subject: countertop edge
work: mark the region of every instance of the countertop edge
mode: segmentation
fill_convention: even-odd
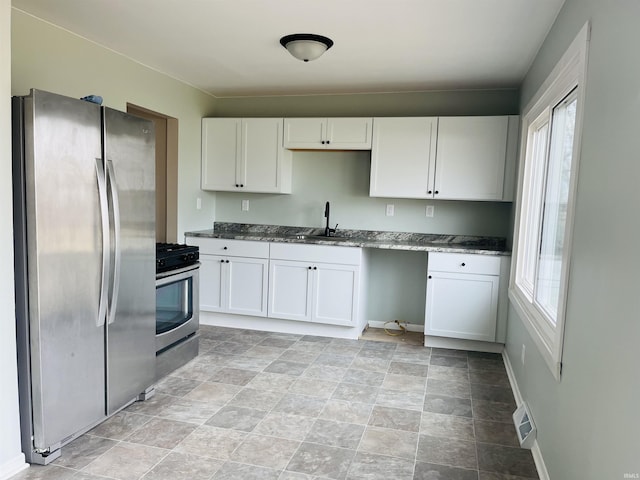
[[[386,250],[453,253],[488,255],[493,256],[511,256],[511,251],[450,244],[414,244],[398,242],[360,239],[302,238],[295,238],[295,236],[282,236],[263,234],[231,233],[216,233],[211,229],[206,230],[185,232],[185,237],[191,237],[238,240],[284,243],[320,245],[365,248],[372,248]]]

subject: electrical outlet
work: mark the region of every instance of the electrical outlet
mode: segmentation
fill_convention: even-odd
[[[394,210],[394,204],[387,204],[386,207],[386,216],[394,216],[395,211]]]
[[[525,360],[525,344],[522,344],[521,355],[521,362],[524,366]]]
[[[202,208],[202,204],[201,199],[200,197],[197,197],[196,202],[196,209],[199,210]]]
[[[241,203],[241,210],[244,211],[249,211],[249,200],[242,200]]]
[[[434,206],[432,205],[426,205],[426,217],[434,217]]]

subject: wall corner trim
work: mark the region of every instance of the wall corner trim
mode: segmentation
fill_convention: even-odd
[[[509,357],[508,358],[506,347],[502,353],[503,359],[511,387],[517,406],[519,406],[523,403],[524,399],[520,391]],[[531,449],[533,457],[540,480],[551,480],[545,464],[537,439],[536,438]]]
[[[30,465],[26,463],[24,454],[20,452],[20,454],[0,465],[0,480],[6,480],[10,478],[21,471],[27,469]]]

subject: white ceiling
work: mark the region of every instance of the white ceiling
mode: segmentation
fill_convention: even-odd
[[[292,94],[417,91],[441,89],[477,89],[518,87],[565,0],[12,0],[13,7],[55,24],[157,70],[217,96],[283,95]],[[305,63],[291,57],[279,43],[280,37],[293,33],[315,33],[330,37],[336,44],[316,61]]]

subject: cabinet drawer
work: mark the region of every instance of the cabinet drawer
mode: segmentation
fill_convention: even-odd
[[[272,243],[270,251],[270,259],[288,260],[308,262],[319,262],[339,264],[360,265],[361,261],[361,249],[352,247],[294,244]]]
[[[446,253],[435,252],[428,255],[428,270],[445,272],[496,275],[500,275],[500,267],[501,257],[475,254],[468,254]]]
[[[187,243],[191,245],[198,246],[201,254],[209,254],[231,256],[251,257],[256,258],[269,258],[269,242],[237,240],[221,239],[197,237],[187,237]]]

